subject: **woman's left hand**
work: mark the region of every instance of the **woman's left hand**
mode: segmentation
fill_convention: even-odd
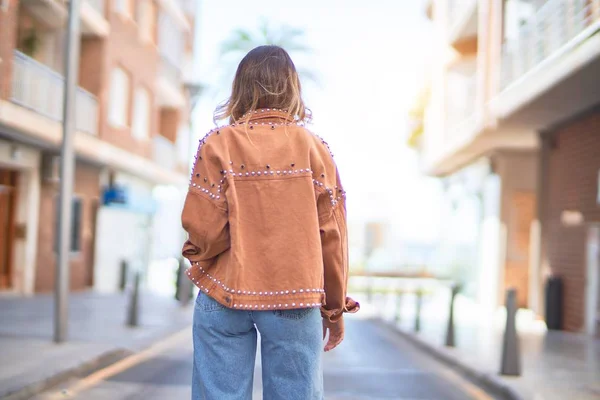
[[[344,321],[343,317],[336,322],[332,322],[327,319],[323,319],[323,338],[324,340],[329,329],[329,338],[327,343],[324,349],[326,353],[327,352],[334,349],[336,347],[343,341],[344,337]]]

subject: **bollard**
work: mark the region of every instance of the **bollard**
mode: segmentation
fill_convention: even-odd
[[[186,267],[184,259],[180,257],[178,268],[177,286],[176,293],[176,298],[180,303],[183,308],[188,305],[190,301],[193,294],[192,286],[192,282],[187,278],[186,273]]]
[[[371,277],[367,277],[367,302],[370,304],[372,304],[373,300],[373,296],[372,279]]]
[[[419,288],[416,292],[416,305],[415,316],[414,331],[416,332],[420,332],[421,328],[421,312],[422,304],[423,292],[421,288]]]
[[[402,304],[402,299],[403,293],[401,289],[397,292],[396,306],[396,310],[395,317],[396,324],[398,324],[401,322]]]
[[[451,287],[451,293],[449,313],[448,323],[447,328],[445,345],[449,347],[455,347],[455,338],[454,315],[454,305],[456,296],[460,290],[460,286],[457,284],[453,284]]]
[[[512,288],[507,290],[506,301],[506,314],[507,318],[506,322],[506,326],[504,334],[502,354],[500,375],[515,376],[521,376],[521,371],[520,350],[519,341],[516,328],[517,296],[516,289]]]
[[[179,301],[179,303],[182,299],[182,295],[181,291],[182,287],[182,281],[186,277],[184,277],[182,271],[183,267],[181,259],[179,259],[175,277],[176,277],[175,286],[175,297],[174,295],[175,300]]]
[[[129,304],[127,312],[127,325],[131,327],[136,327],[139,323],[139,288],[141,276],[141,271],[136,271],[134,275],[133,284],[131,289],[130,294]]]
[[[128,268],[128,264],[126,260],[122,260],[120,264],[120,275],[119,288],[122,293],[125,290],[127,281]]]

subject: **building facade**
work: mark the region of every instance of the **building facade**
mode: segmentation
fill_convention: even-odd
[[[519,305],[544,316],[544,287],[549,276],[560,277],[563,283],[562,328],[597,334],[600,326],[600,300],[598,238],[599,211],[600,129],[598,123],[600,93],[600,0],[434,0],[429,3],[427,11],[432,23],[436,43],[426,99],[413,114],[417,120],[409,142],[420,149],[423,169],[429,174],[443,177],[457,204],[471,204],[468,221],[476,233],[477,260],[474,280],[478,299],[492,308],[502,304],[506,288],[517,288]]]
[[[188,127],[190,100],[184,84],[184,70],[192,62],[196,2],[176,0],[81,0],[80,24],[81,28],[78,85],[75,102],[76,124],[75,144],[76,158],[71,246],[71,288],[77,290],[91,287],[107,291],[118,289],[120,261],[146,265],[159,253],[155,250],[156,232],[182,236],[179,221],[157,227],[155,221],[162,211],[155,198],[156,187],[185,188],[188,179],[190,134]],[[0,290],[26,294],[51,291],[54,285],[61,130],[66,21],[68,14],[66,2],[58,0],[6,0],[0,8],[0,227]],[[119,194],[117,201],[110,200],[115,193]]]

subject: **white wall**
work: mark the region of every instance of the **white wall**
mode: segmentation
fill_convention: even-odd
[[[144,272],[151,260],[150,254],[152,247],[152,216],[145,207],[151,205],[149,201],[152,197],[152,185],[143,180],[124,173],[116,173],[114,184],[126,188],[130,204],[126,207],[117,205],[100,207],[97,218],[95,259],[94,270],[94,288],[101,292],[112,292],[118,289],[120,276],[120,264],[122,260],[128,261],[130,269],[139,268]]]
[[[187,236],[182,228],[181,219],[181,213],[183,208],[183,204],[187,191],[183,191],[171,186],[158,186],[154,189],[153,194],[157,207],[152,226],[153,234],[153,246],[151,250],[152,259],[162,259],[180,256],[183,243]]]
[[[120,265],[122,260],[128,261],[131,270],[138,268],[143,270],[147,262],[147,255],[150,247],[149,238],[149,216],[145,214],[135,213],[129,210],[115,207],[102,207],[98,210],[96,234],[96,247],[94,265],[94,288],[100,292],[113,292],[118,290],[120,279]]]
[[[173,186],[152,186],[143,180],[119,172],[115,177],[115,184],[126,188],[131,203],[127,206],[104,206],[99,209],[97,223],[94,280],[96,290],[103,292],[112,292],[118,289],[120,277],[120,262],[127,259],[131,268],[139,268],[145,273],[149,273],[148,268],[153,265],[160,267],[162,261],[179,257],[185,237],[181,224],[181,214],[185,192]],[[153,212],[148,209],[149,204],[154,207]]]
[[[445,178],[445,200],[442,225],[443,232],[439,250],[439,256],[443,269],[443,273],[450,276],[464,284],[463,293],[478,299],[481,292],[481,270],[488,267],[482,263],[482,247],[487,240],[490,222],[486,223],[485,216],[489,216],[489,198],[492,194],[488,188],[489,182],[490,164],[488,158],[482,158],[449,176]]]
[[[483,216],[480,237],[480,241],[478,291],[478,302],[483,306],[484,310],[493,311],[499,306],[499,299],[498,295],[501,282],[503,282],[503,268],[500,267],[505,264],[501,254],[504,254],[506,231],[500,220],[501,188],[501,181],[499,175],[490,175],[486,178],[482,192],[483,204]]]

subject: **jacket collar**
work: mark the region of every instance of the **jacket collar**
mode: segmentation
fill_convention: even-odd
[[[290,122],[294,122],[294,117],[289,115],[286,111],[278,109],[262,108],[264,109],[258,109],[246,114],[240,118],[239,122],[243,122],[248,118],[249,122],[265,121]]]

